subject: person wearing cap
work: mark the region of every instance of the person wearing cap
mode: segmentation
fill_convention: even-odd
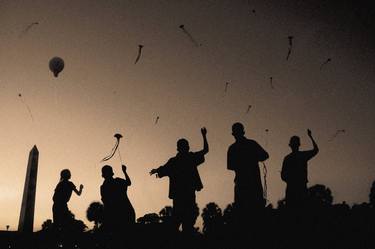
[[[67,204],[69,201],[73,192],[80,196],[82,192],[83,188],[82,183],[79,187],[79,190],[77,190],[76,186],[70,181],[71,173],[69,169],[65,169],[60,172],[60,180],[56,187],[54,191],[53,200],[53,209],[52,207],[53,215],[53,221],[56,227],[60,229],[67,226],[73,218],[72,214],[68,208]]]
[[[308,161],[315,156],[316,156],[319,151],[319,149],[313,137],[312,136],[312,132],[308,128],[307,133],[313,145],[313,149],[306,151],[300,151],[300,138],[297,136],[292,136],[290,139],[289,145],[292,151],[291,153],[286,156],[283,161],[281,175],[282,180],[287,183],[285,199],[287,207],[300,207],[304,205],[306,201],[307,197],[308,169],[307,171]]]
[[[169,176],[169,198],[173,200],[173,228],[177,231],[182,223],[182,230],[186,233],[194,233],[194,225],[196,217],[195,213],[196,203],[196,191],[200,191],[203,187],[202,181],[201,181],[197,167],[205,161],[205,156],[209,150],[208,144],[206,136],[207,132],[206,128],[202,127],[201,132],[203,139],[203,149],[196,152],[190,152],[189,142],[185,139],[179,139],[177,143],[177,148],[178,154],[174,157],[170,158],[166,164],[150,171],[150,175],[157,174],[157,177],[160,178],[165,176]]]
[[[132,225],[135,223],[135,211],[127,195],[127,190],[131,183],[130,177],[128,176],[125,165],[122,165],[122,170],[126,179],[118,178],[120,177],[113,178],[114,175],[112,167],[108,165],[102,166],[102,176],[104,179],[104,181],[100,188],[101,197],[104,207],[104,220],[103,225],[106,230],[113,232],[117,232],[128,229]]]
[[[269,154],[254,140],[245,137],[245,130],[242,123],[237,122],[232,125],[232,134],[236,141],[229,147],[227,154],[227,169],[235,172],[235,176],[234,181],[235,185],[234,190],[234,206],[240,216],[245,212],[252,210],[258,210],[264,208],[265,204],[265,200],[263,196],[263,190],[259,166],[259,162],[263,162],[269,158]]]

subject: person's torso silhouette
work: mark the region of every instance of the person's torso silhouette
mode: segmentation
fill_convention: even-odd
[[[194,230],[195,217],[196,197],[195,192],[201,190],[203,186],[197,167],[205,161],[205,156],[208,152],[208,144],[206,136],[207,131],[203,127],[201,131],[204,143],[204,147],[201,151],[195,152],[189,152],[189,145],[187,139],[180,139],[177,143],[177,148],[178,152],[176,156],[169,159],[166,164],[156,169],[151,170],[150,174],[157,174],[158,177],[162,177],[169,176],[169,198],[173,200],[173,221],[174,229],[178,229],[179,225],[182,224],[182,228],[184,232],[192,233]]]
[[[262,208],[265,204],[259,166],[259,162],[266,160],[269,157],[267,152],[255,141],[247,138],[243,135],[245,134],[243,125],[239,123],[235,123],[232,127],[232,133],[236,140],[228,149],[227,160],[227,169],[235,171],[235,192],[234,203],[238,211],[244,210]]]
[[[83,187],[81,184],[79,191],[74,184],[70,180],[71,174],[68,169],[63,169],[60,174],[60,180],[56,187],[54,191],[53,200],[53,209],[52,207],[53,215],[53,219],[56,227],[62,227],[67,225],[74,218],[68,208],[67,204],[69,201],[74,190],[77,195],[81,195]]]
[[[105,165],[102,170],[102,174],[105,180],[104,181],[100,188],[101,196],[102,201],[104,206],[104,225],[111,231],[125,229],[130,225],[135,224],[135,212],[133,207],[127,195],[127,190],[131,183],[129,178],[126,173],[126,167],[123,166],[123,170],[126,177],[126,179],[118,178],[113,178],[113,172],[111,166]]]
[[[283,161],[281,173],[281,177],[283,181],[287,183],[286,194],[286,205],[289,207],[300,207],[304,206],[307,198],[308,169],[308,161],[312,158],[318,153],[319,149],[312,136],[310,130],[308,130],[308,134],[312,142],[314,147],[312,150],[304,151],[299,151],[300,143],[300,138],[296,136],[291,137],[289,145],[293,151],[285,157]]]

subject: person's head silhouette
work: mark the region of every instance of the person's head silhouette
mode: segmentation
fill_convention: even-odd
[[[180,153],[185,153],[189,152],[190,148],[189,146],[189,142],[186,139],[182,138],[177,141],[177,151]]]
[[[113,171],[112,167],[108,165],[106,165],[102,167],[102,177],[106,179],[108,179],[112,178],[114,174]]]
[[[65,169],[61,171],[60,174],[60,180],[69,180],[71,178],[71,174],[69,169]]]
[[[300,138],[297,136],[293,136],[290,138],[289,145],[291,147],[292,151],[298,151],[300,146]]]
[[[245,131],[244,132],[244,127],[242,123],[237,122],[232,125],[232,134],[235,138],[237,140],[243,137],[244,137]]]

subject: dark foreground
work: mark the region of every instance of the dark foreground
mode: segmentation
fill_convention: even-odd
[[[234,218],[227,215],[217,216],[213,215],[205,219],[203,231],[188,235],[181,232],[177,233],[170,230],[168,224],[161,222],[137,224],[128,231],[109,233],[100,227],[94,230],[82,232],[74,231],[57,231],[51,228],[29,234],[22,234],[14,232],[0,232],[0,248],[40,249],[71,248],[91,249],[96,248],[198,248],[217,248],[221,249],[240,248],[299,248],[303,249],[356,248],[375,248],[375,208],[368,204],[357,205],[353,207],[343,204],[321,206],[298,211],[292,211],[282,207],[275,209],[268,207],[261,213],[255,215],[249,214],[245,217]]]

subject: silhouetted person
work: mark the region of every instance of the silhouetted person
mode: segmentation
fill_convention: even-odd
[[[258,163],[264,161],[269,158],[268,154],[256,141],[246,138],[245,135],[244,126],[240,123],[236,123],[232,125],[232,134],[236,141],[229,147],[227,155],[227,169],[235,172],[234,206],[237,213],[241,215],[251,210],[258,210],[264,208],[265,202],[263,195],[263,189],[261,179],[260,171]]]
[[[204,145],[202,150],[197,152],[190,152],[189,142],[185,139],[179,139],[177,142],[177,148],[178,154],[174,157],[169,159],[165,165],[150,171],[150,175],[155,174],[159,177],[169,176],[169,198],[173,200],[173,221],[174,229],[178,230],[181,223],[183,232],[192,233],[194,230],[194,225],[196,217],[196,191],[200,191],[203,187],[197,167],[205,161],[205,154],[208,154],[209,148],[206,136],[207,132],[206,128],[202,128],[201,131]]]
[[[74,184],[69,180],[71,177],[71,172],[67,169],[63,169],[60,174],[60,180],[55,189],[53,197],[53,219],[54,223],[57,228],[62,228],[67,226],[73,219],[72,215],[68,208],[67,204],[71,197],[73,190],[79,197],[81,194],[83,189],[83,185],[81,184],[78,191]]]
[[[109,231],[118,231],[125,230],[135,223],[135,212],[133,207],[127,195],[127,188],[131,185],[131,181],[126,171],[126,166],[122,164],[122,170],[126,179],[118,178],[114,178],[113,175],[114,175],[112,167],[108,165],[102,166],[102,177],[105,179],[100,189],[101,195],[101,199],[104,205],[104,220],[103,224],[105,228]]]
[[[300,138],[297,136],[292,136],[290,139],[289,145],[292,150],[293,151],[284,158],[282,167],[281,176],[282,180],[287,183],[286,192],[286,203],[287,207],[293,207],[302,206],[305,204],[307,196],[307,191],[308,173],[307,171],[308,161],[317,154],[319,150],[317,145],[315,141],[312,136],[311,132],[308,128],[307,132],[312,142],[313,146],[313,150],[303,151],[299,151],[300,143]]]

